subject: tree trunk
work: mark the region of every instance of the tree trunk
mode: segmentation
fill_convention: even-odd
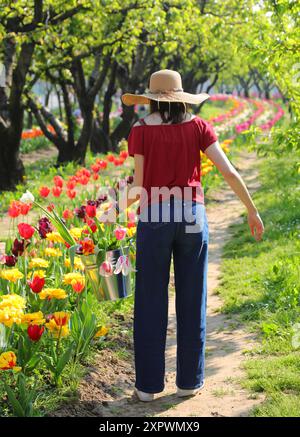
[[[22,162],[19,157],[18,147],[20,142],[18,141],[14,145],[10,140],[7,134],[4,134],[0,136],[1,149],[0,147],[0,191],[13,190],[18,183],[23,183],[25,172],[24,166]]]
[[[105,91],[103,110],[103,130],[106,135],[109,135],[110,131],[110,121],[109,116],[111,111],[112,105],[112,97],[115,93],[116,91],[115,87],[116,77],[117,68],[118,64],[115,60],[114,63],[112,67],[111,74],[108,86],[106,92]]]
[[[82,115],[84,120],[81,132],[74,151],[74,160],[80,164],[84,166],[86,153],[91,138],[93,127],[93,103],[87,103],[83,106],[81,103],[81,107]]]
[[[126,106],[122,104],[123,109],[122,116],[122,120],[115,129],[113,133],[112,133],[110,137],[112,145],[112,149],[113,151],[117,151],[117,146],[119,142],[122,138],[127,138],[128,135],[130,131],[132,124],[137,120],[137,116],[134,111],[134,106]]]
[[[90,143],[90,147],[93,154],[102,153],[107,153],[110,149],[111,151],[111,144],[109,136],[105,134],[104,130],[101,127],[100,123],[98,119],[95,119],[94,122],[91,140]]]

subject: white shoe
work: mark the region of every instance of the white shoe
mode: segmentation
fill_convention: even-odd
[[[177,396],[181,397],[190,396],[194,396],[200,392],[204,385],[204,382],[203,385],[201,387],[194,389],[181,389],[177,387]]]
[[[136,388],[135,387],[135,392],[140,401],[145,402],[149,402],[153,400],[154,398],[154,394],[152,393],[148,393],[141,391]]]

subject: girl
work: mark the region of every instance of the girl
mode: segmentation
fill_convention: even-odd
[[[182,396],[196,395],[204,384],[204,367],[206,328],[207,274],[209,232],[201,182],[200,149],[212,161],[247,209],[250,231],[257,241],[261,239],[264,229],[263,222],[241,177],[223,152],[211,125],[199,117],[186,112],[186,103],[199,104],[210,97],[206,94],[191,94],[183,91],[180,73],[170,70],[161,70],[151,74],[149,92],[139,95],[126,93],[121,97],[125,105],[150,104],[150,114],[133,124],[128,140],[128,152],[134,159],[134,183],[128,194],[126,207],[139,199],[136,247],[136,269],[134,315],[134,327],[133,331],[136,375],[135,391],[140,401],[152,401],[155,393],[163,392],[165,372],[165,350],[168,316],[168,288],[171,260],[173,255],[176,298],[177,335],[177,371],[176,375],[177,395]],[[121,206],[116,203],[117,214]]]

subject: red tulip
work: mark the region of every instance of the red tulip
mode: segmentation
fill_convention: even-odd
[[[87,221],[87,225],[88,225],[90,229],[93,233],[97,231],[97,226],[95,222],[93,221],[95,220],[89,219]]]
[[[81,185],[87,185],[89,181],[89,177],[84,175],[80,177],[79,182]]]
[[[31,280],[33,281],[28,281],[28,284],[32,291],[37,294],[41,292],[45,284],[45,278],[42,278],[38,276],[33,276],[35,277]]]
[[[49,193],[50,193],[50,189],[49,188],[45,186],[41,186],[39,190],[39,192],[40,196],[44,198],[48,197]]]
[[[99,164],[96,163],[96,164],[91,165],[91,168],[94,173],[98,173],[99,172],[101,168]]]
[[[69,190],[73,190],[74,189],[76,185],[76,181],[75,180],[71,180],[71,178],[67,183],[67,187]]]
[[[93,180],[98,180],[99,176],[98,173],[94,172],[92,176]]]
[[[31,208],[31,204],[21,203],[20,206],[20,211],[22,215],[27,215],[29,211]]]
[[[31,340],[35,342],[39,341],[44,331],[44,326],[34,325],[29,325],[27,331],[28,335],[30,339]]]
[[[56,186],[62,188],[63,186],[63,182],[64,182],[62,177],[58,175],[56,176],[54,176],[53,181],[55,185]]]
[[[88,217],[92,218],[96,216],[96,206],[94,205],[87,205],[86,208],[86,213]]]
[[[71,210],[67,209],[65,210],[64,210],[62,215],[64,219],[72,219],[74,216],[73,212]]]
[[[127,228],[131,228],[136,226],[136,223],[134,222],[128,222],[127,224]]]
[[[52,212],[54,210],[55,206],[53,203],[51,203],[47,206],[47,210],[50,212]]]
[[[20,223],[19,225],[18,223],[18,230],[21,237],[25,239],[30,239],[33,235],[35,231],[35,229],[31,226],[28,224],[24,223]]]
[[[67,196],[71,199],[75,198],[77,193],[76,192],[75,190],[67,190],[66,192]]]
[[[12,201],[8,210],[8,214],[11,218],[15,218],[19,216],[21,212],[20,206],[20,202],[16,201]]]
[[[105,169],[107,166],[107,162],[103,160],[100,160],[100,159],[96,161],[98,165],[99,165],[101,169]]]
[[[52,188],[52,192],[53,196],[58,197],[60,196],[62,192],[62,188],[58,186],[55,186]]]

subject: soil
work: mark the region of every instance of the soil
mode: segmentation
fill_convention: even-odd
[[[257,346],[254,334],[247,333],[234,317],[228,317],[221,313],[222,301],[215,292],[220,280],[220,267],[223,247],[231,235],[230,225],[242,221],[241,214],[244,210],[244,206],[226,185],[223,189],[214,194],[212,200],[206,203],[210,232],[208,285],[206,381],[203,390],[194,397],[178,398],[175,393],[176,349],[176,322],[174,293],[170,293],[168,335],[166,353],[166,387],[164,392],[156,395],[154,402],[144,403],[139,401],[133,393],[134,379],[134,369],[131,336],[118,334],[117,338],[118,346],[130,354],[123,359],[111,349],[106,347],[96,355],[94,364],[87,369],[87,374],[80,384],[77,401],[66,404],[56,411],[50,416],[144,417],[158,416],[181,417],[214,417],[223,416],[230,417],[249,416],[253,407],[264,400],[263,396],[254,397],[240,386],[240,381],[244,374],[242,363],[245,359],[244,351]],[[253,153],[241,152],[236,164],[251,193],[259,187],[257,167],[257,156]],[[117,322],[129,330],[132,325],[132,316],[128,315],[128,320]],[[174,288],[174,280],[171,276],[170,289]],[[110,343],[113,339],[108,336]]]

